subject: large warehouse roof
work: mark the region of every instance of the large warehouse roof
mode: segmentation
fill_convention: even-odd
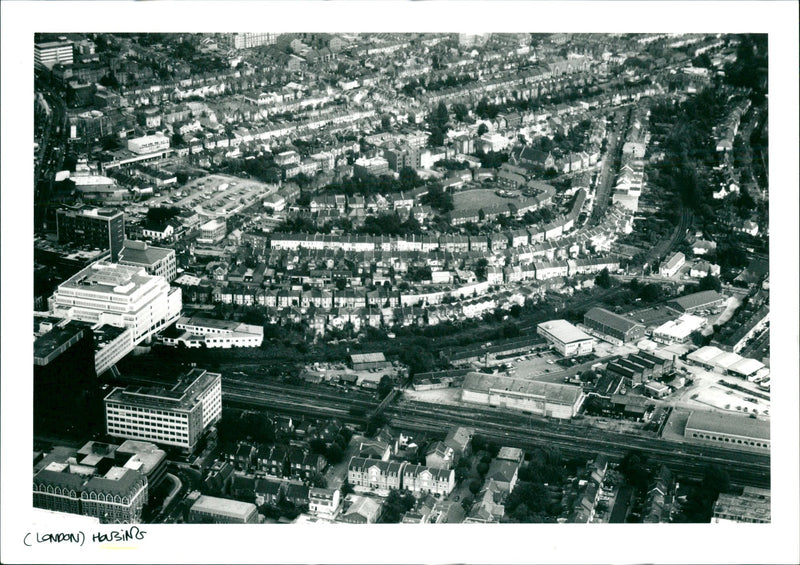
[[[565,320],[553,320],[541,323],[537,326],[543,329],[560,341],[564,343],[571,343],[586,340],[593,339],[592,337]]]
[[[685,311],[705,306],[719,301],[726,300],[725,296],[714,290],[708,290],[691,294],[677,298],[669,302],[667,306],[675,306],[680,311]]]
[[[706,411],[695,410],[690,415],[686,425],[686,430],[698,430],[713,433],[721,433],[765,440],[770,440],[770,422],[749,417]]]
[[[498,391],[509,391],[534,396],[544,397],[549,403],[572,405],[580,398],[582,391],[580,387],[555,383],[549,383],[517,378],[473,372],[466,375],[463,386],[464,390],[483,393],[487,393],[491,390]]]
[[[585,314],[585,318],[598,322],[622,332],[626,332],[640,324],[632,320],[602,308],[595,307],[591,309]]]

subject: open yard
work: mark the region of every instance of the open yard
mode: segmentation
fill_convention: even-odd
[[[520,200],[517,198],[504,198],[497,195],[494,190],[488,189],[477,189],[460,192],[453,194],[453,202],[455,211],[466,210],[474,210],[495,205],[501,205],[509,203],[516,203]]]

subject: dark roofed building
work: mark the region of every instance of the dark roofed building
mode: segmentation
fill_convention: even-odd
[[[614,313],[602,308],[593,308],[584,315],[584,325],[608,338],[620,343],[634,342],[644,337],[645,333],[645,326],[623,316]]]
[[[725,303],[727,299],[725,296],[714,290],[708,290],[691,294],[677,298],[667,303],[668,307],[682,313],[690,313],[702,309],[717,307]]]

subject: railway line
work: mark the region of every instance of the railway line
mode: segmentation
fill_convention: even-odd
[[[646,436],[603,430],[566,421],[555,421],[538,416],[493,407],[444,405],[402,399],[386,408],[388,422],[400,428],[442,434],[447,425],[461,425],[474,427],[478,433],[496,442],[525,449],[540,447],[556,447],[569,456],[590,457],[602,453],[618,461],[626,451],[637,449],[647,454],[653,461],[665,464],[680,476],[687,478],[701,478],[707,464],[716,464],[727,470],[734,484],[767,487],[770,482],[770,457],[762,454],[736,451],[720,447],[668,441],[651,435]],[[223,405],[232,407],[259,408],[293,416],[334,417],[347,422],[363,424],[378,404],[376,399],[359,391],[327,390],[323,387],[305,387],[282,382],[265,381],[243,374],[223,377]],[[128,378],[124,381],[153,384],[157,381],[146,378]]]

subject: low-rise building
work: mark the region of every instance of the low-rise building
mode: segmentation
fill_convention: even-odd
[[[253,524],[258,523],[258,512],[255,504],[223,498],[201,495],[192,505],[189,512],[189,521],[193,523],[235,524]]]
[[[263,327],[237,322],[201,317],[180,317],[173,328],[169,328],[161,334],[161,340],[168,345],[182,345],[188,348],[202,348],[261,347],[263,340]]]
[[[660,274],[665,277],[672,277],[682,268],[685,263],[685,255],[681,252],[675,252],[662,263],[659,270]]]
[[[595,339],[591,336],[587,334],[565,320],[552,320],[537,325],[537,333],[545,338],[559,353],[565,357],[579,356],[588,354],[592,352]]]
[[[482,373],[470,373],[465,378],[462,390],[462,401],[520,410],[537,415],[566,419],[574,417],[578,412],[585,396],[580,387],[510,377],[499,375],[489,375]]]
[[[645,335],[645,326],[623,316],[614,313],[602,308],[595,307],[589,310],[584,316],[584,325],[591,330],[600,334],[602,338],[613,343],[620,344],[639,341]]]

